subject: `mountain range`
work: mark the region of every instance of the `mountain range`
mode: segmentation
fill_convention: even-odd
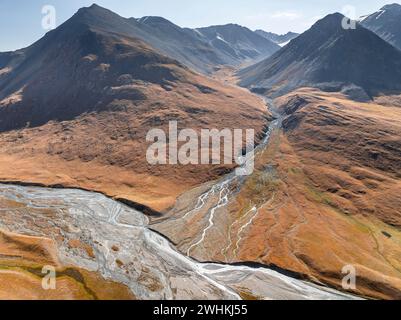
[[[393,3],[395,4],[390,4],[383,7],[378,11],[370,15],[361,18],[360,23],[366,28],[374,32],[387,41],[396,47],[401,50],[401,4]]]
[[[237,63],[251,56],[255,58],[260,53],[269,49],[269,43],[256,35],[248,41],[254,41],[255,52],[246,51],[237,39],[229,38],[238,45],[237,50],[230,51],[228,46],[209,45],[203,40],[196,40],[189,30],[184,30],[164,19],[156,17],[149,17],[137,20],[123,18],[106,9],[94,5],[89,8],[83,8],[65,23],[28,48],[15,52],[0,54],[0,103],[2,107],[0,111],[0,131],[23,127],[27,125],[37,126],[52,120],[68,120],[85,112],[98,111],[103,109],[115,99],[135,101],[142,101],[146,98],[139,88],[143,82],[160,85],[166,89],[173,83],[191,83],[190,78],[196,76],[186,65],[204,66],[213,60],[213,66],[228,62]],[[197,90],[208,92],[213,95],[216,89],[204,87],[192,81]],[[223,27],[221,33],[228,37],[231,26]],[[202,30],[211,40],[213,36],[206,30]],[[237,27],[246,33],[251,32],[245,28]],[[242,32],[235,32],[235,37],[240,37]],[[194,50],[195,55],[185,50]],[[212,54],[208,56],[203,49]],[[203,58],[208,59],[205,64]]]
[[[342,25],[343,15],[336,13],[325,17],[319,21],[310,29],[293,40],[286,46],[272,56],[261,62],[240,71],[241,84],[263,92],[273,92],[276,96],[304,86],[311,86],[331,91],[339,91],[356,86],[369,96],[381,93],[401,90],[401,52],[372,32],[358,24],[355,29],[344,29]]]
[[[289,43],[292,39],[296,38],[299,34],[298,33],[290,32],[281,35],[270,32],[268,32],[259,29],[254,32],[269,40],[281,46],[283,46]]]
[[[100,29],[108,31],[114,30],[117,34],[130,36],[135,35],[136,38],[156,49],[161,53],[179,61],[185,65],[197,71],[205,73],[212,72],[217,65],[239,65],[245,60],[257,57],[265,57],[273,53],[279,49],[279,46],[268,40],[252,33],[249,29],[235,25],[218,26],[218,33],[211,31],[217,27],[210,28],[196,29],[182,28],[161,17],[150,16],[141,18],[131,18],[127,19],[117,15],[111,11],[96,5],[92,5],[89,9],[82,9],[85,13],[80,12],[83,15]],[[223,38],[224,35],[227,39]]]
[[[217,52],[222,52],[227,56],[233,58],[231,64],[235,65],[243,61],[261,59],[268,57],[279,50],[279,46],[272,41],[264,38],[247,28],[234,24],[227,24],[229,25],[218,26],[214,26],[203,28],[198,28],[194,30],[199,36],[201,40],[206,41],[214,47]]]
[[[113,276],[108,297],[132,297],[125,283],[136,289],[134,297],[190,297],[209,294],[217,281],[200,288],[197,281],[189,287],[183,278],[197,269],[204,282],[208,273],[225,281],[224,293],[239,289],[241,298],[259,299],[258,292],[269,292],[277,298],[289,297],[275,293],[287,290],[278,279],[280,272],[267,283],[253,272],[268,267],[291,276],[343,290],[341,269],[348,264],[357,267],[358,286],[350,292],[363,297],[392,299],[401,297],[401,217],[400,213],[401,171],[401,52],[398,48],[399,5],[392,4],[358,22],[355,29],[343,29],[344,16],[338,13],[327,15],[302,34],[278,35],[231,24],[192,29],[181,27],[162,17],[125,18],[97,5],[81,9],[64,23],[27,48],[0,54],[0,181],[12,186],[1,187],[0,202],[5,213],[0,234],[2,254],[16,256],[23,267],[56,262],[56,250],[75,256],[73,275],[89,265]],[[198,133],[203,129],[254,129],[256,134],[255,166],[251,175],[239,178],[232,174],[235,165],[150,165],[146,159],[147,148],[146,137],[150,129],[169,130],[170,121],[177,121],[179,129],[188,127]],[[85,277],[75,277],[70,287],[78,291],[85,279],[96,294],[101,294],[108,284],[95,273],[84,273]],[[103,196],[69,190],[57,191],[49,198],[45,189],[36,190],[34,186],[81,189],[99,192],[134,208],[128,211]],[[197,262],[212,261],[227,264],[246,264],[246,273],[222,266],[223,277],[212,264],[203,270]],[[127,253],[132,248],[149,257],[145,261]],[[126,239],[135,238],[137,230],[141,235],[135,247],[127,246]],[[151,228],[169,239],[171,243],[146,228]],[[7,286],[2,286],[0,296],[7,296]],[[20,267],[17,273],[23,278],[26,270]],[[6,258],[5,266],[16,267]],[[281,290],[270,288],[272,282]],[[30,185],[22,189],[13,185]]]
[[[151,207],[155,210],[162,210],[171,205],[182,190],[221,175],[230,168],[224,165],[211,168],[207,166],[186,166],[176,173],[177,168],[173,166],[155,168],[147,163],[145,138],[150,127],[168,130],[169,121],[176,120],[183,126],[198,130],[205,127],[220,129],[228,127],[237,128],[255,128],[257,137],[261,138],[269,116],[263,100],[238,87],[225,84],[193,71],[183,63],[163,53],[178,46],[168,39],[161,40],[153,46],[139,38],[143,36],[141,29],[131,27],[145,24],[136,20],[128,20],[96,5],[88,8],[82,8],[73,17],[29,47],[16,52],[0,54],[0,60],[2,73],[0,80],[0,132],[5,133],[0,137],[4,158],[13,159],[15,170],[11,171],[0,165],[7,172],[8,180],[20,180],[26,171],[26,164],[16,162],[29,157],[30,174],[36,176],[27,179],[47,184],[57,183],[88,188],[97,180],[97,188],[112,196],[125,194],[124,198]],[[104,174],[106,165],[108,172],[114,172],[112,181]],[[172,46],[164,50],[158,49],[162,42]],[[138,185],[135,181],[139,174],[145,182]],[[160,194],[156,197],[148,197],[148,194]],[[171,184],[174,179],[181,182]]]
[[[213,71],[217,65],[229,65],[236,66],[248,60],[267,57],[280,49],[278,46],[272,42],[257,35],[247,28],[232,24],[228,25],[196,29],[182,28],[161,17],[145,17],[138,19],[129,19],[130,23],[136,28],[130,31],[143,40],[167,55],[176,59],[195,70],[206,73]]]

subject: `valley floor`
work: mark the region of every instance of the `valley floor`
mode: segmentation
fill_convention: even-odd
[[[259,267],[222,265],[214,263],[199,263],[181,254],[164,238],[149,229],[147,217],[140,212],[127,207],[102,195],[78,190],[60,189],[47,189],[35,187],[23,187],[8,185],[0,185],[0,204],[3,217],[0,224],[1,229],[0,242],[2,252],[0,274],[1,279],[0,296],[15,299],[354,299],[354,297],[327,288],[291,278],[275,271]],[[56,290],[42,290],[42,266],[53,266],[56,270]]]

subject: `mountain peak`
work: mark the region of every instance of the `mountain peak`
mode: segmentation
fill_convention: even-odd
[[[397,3],[392,3],[394,4],[388,4],[382,7],[380,10],[401,10],[401,5]]]
[[[94,2],[91,6],[87,7],[83,7],[78,10],[78,13],[87,12],[111,12],[111,11],[105,8],[100,6],[95,3]]]
[[[235,23],[229,23],[221,26],[224,27],[228,27],[239,28],[243,29],[247,27],[245,27]]]
[[[90,20],[91,22],[94,18],[97,19],[104,20],[105,22],[109,19],[118,16],[118,15],[110,10],[107,9],[96,4],[92,4],[91,6],[87,7],[83,7],[79,9],[73,17],[68,20],[76,20],[76,19],[80,20],[82,19],[86,21],[86,20]]]
[[[325,17],[322,19],[320,20],[338,20],[344,18],[344,15],[338,12],[334,12],[336,13],[329,14]]]
[[[92,9],[104,9],[104,8],[100,6],[95,3],[92,4],[92,5],[87,8]]]
[[[327,16],[319,21],[308,30],[274,55],[258,64],[247,68],[240,72],[242,80],[241,84],[269,90],[274,88],[278,94],[303,86],[313,86],[321,88],[340,89],[346,85],[352,84],[362,88],[369,94],[373,95],[380,91],[393,91],[401,92],[401,52],[396,49],[373,33],[359,25],[356,29],[347,30],[342,28],[343,14],[336,13]]]
[[[330,14],[326,16],[320,20],[315,23],[313,27],[317,27],[320,28],[324,26],[337,28],[338,27],[342,27],[342,22],[345,16],[343,14],[336,12],[337,13]]]
[[[372,14],[361,19],[361,24],[366,28],[374,32],[382,38],[397,48],[401,50],[401,5],[396,3],[392,3],[394,4],[389,4],[383,7],[379,10]]]
[[[211,45],[229,55],[234,60],[241,61],[260,57],[269,56],[280,49],[278,45],[243,26],[231,23],[230,24],[210,26],[196,29],[197,33],[202,35]]]
[[[231,31],[238,30],[249,30],[249,29],[245,27],[238,24],[232,23],[227,23],[229,24],[219,25],[214,25],[207,27],[196,28],[198,29],[196,30],[208,30],[206,29],[213,30],[233,30]]]
[[[363,27],[356,20],[356,27],[351,29],[352,28],[345,28],[343,25],[345,18],[348,22],[350,18],[347,17],[342,14],[337,12],[337,13],[330,14],[319,20],[311,27],[308,31],[314,32],[314,37],[321,38],[324,34],[327,38],[327,36],[333,36],[336,34],[344,34],[342,35],[348,34],[356,29],[360,29]]]
[[[136,20],[139,21],[137,22],[144,24],[168,24],[170,25],[174,24],[170,21],[162,17],[158,16],[145,16]]]

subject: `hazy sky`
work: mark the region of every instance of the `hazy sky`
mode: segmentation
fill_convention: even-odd
[[[401,3],[401,0],[396,1],[368,0],[202,0],[196,1],[192,0],[97,0],[96,3],[112,10],[125,17],[141,17],[147,15],[155,15],[162,16],[181,26],[188,27],[198,27],[218,24],[235,23],[243,25],[253,29],[261,29],[278,33],[284,33],[288,31],[302,32],[311,26],[318,19],[330,13],[343,11],[346,6],[354,6],[357,16],[365,15],[374,12],[386,4],[396,2]],[[59,25],[71,16],[81,7],[90,5],[95,1],[77,0],[0,0],[0,51],[14,50],[29,45],[41,37],[47,31],[42,29],[42,9],[44,5],[53,5],[56,9],[57,24]]]

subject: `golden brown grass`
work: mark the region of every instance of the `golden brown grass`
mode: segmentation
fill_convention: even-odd
[[[82,115],[71,121],[51,122],[39,127],[0,133],[0,181],[15,181],[39,183],[46,185],[58,184],[67,187],[79,187],[103,192],[112,197],[123,198],[149,206],[155,210],[164,211],[175,203],[176,197],[186,190],[207,181],[212,180],[226,172],[230,166],[178,166],[152,166],[147,163],[146,150],[151,145],[144,140],[149,129],[161,128],[167,131],[169,121],[177,120],[180,128],[191,128],[198,131],[203,128],[255,129],[260,134],[266,124],[267,111],[262,100],[254,96],[244,89],[228,84],[221,83],[189,72],[185,83],[172,83],[168,90],[158,85],[150,84],[139,84],[135,87],[146,96],[146,100],[137,102],[125,100],[116,100],[109,105],[107,110]],[[203,93],[193,84],[212,90],[208,93]]]
[[[0,299],[21,300],[57,300],[61,299],[74,300],[100,299],[103,300],[130,300],[135,298],[126,286],[103,279],[100,275],[94,272],[90,272],[79,268],[62,266],[58,260],[57,255],[57,249],[55,243],[49,239],[29,236],[25,236],[3,231],[0,231]],[[42,279],[47,274],[42,274],[42,268],[45,266],[52,266],[56,268],[56,290],[44,290],[42,287]]]
[[[321,281],[341,289],[342,269],[345,265],[354,265],[357,271],[357,294],[378,298],[397,299],[401,297],[401,262],[400,197],[401,192],[399,150],[392,152],[387,149],[399,146],[401,133],[401,108],[351,102],[340,95],[324,93],[303,89],[278,100],[280,107],[284,109],[295,95],[309,101],[283,123],[288,126],[285,133],[277,134],[272,139],[280,143],[278,150],[271,147],[258,158],[257,168],[262,168],[268,163],[274,167],[279,181],[274,203],[262,208],[243,241],[238,259],[245,261],[256,261],[275,265],[307,276],[312,280]],[[237,198],[257,201],[260,195],[249,196],[252,189],[244,188]],[[373,149],[378,155],[378,160],[367,156]]]

